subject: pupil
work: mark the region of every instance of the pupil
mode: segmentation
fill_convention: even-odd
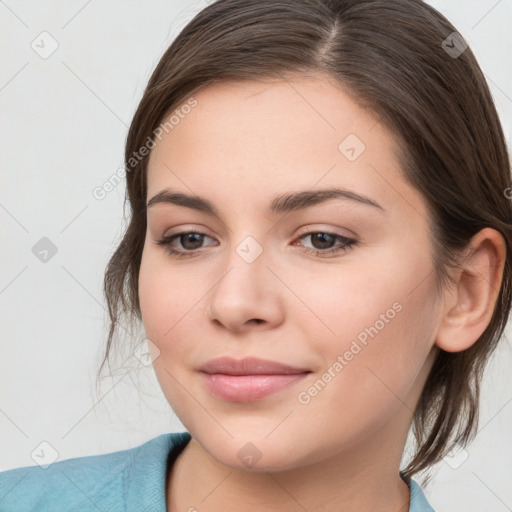
[[[332,247],[332,243],[334,239],[331,235],[324,233],[317,233],[312,235],[312,242],[314,247],[318,249],[327,249]],[[319,245],[318,247],[316,243],[315,245],[315,241],[319,241]]]

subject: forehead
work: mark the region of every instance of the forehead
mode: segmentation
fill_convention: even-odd
[[[389,202],[396,201],[398,195],[415,193],[402,178],[395,139],[370,111],[362,108],[338,85],[319,75],[309,78],[299,77],[293,80],[271,80],[215,83],[204,88],[193,95],[196,105],[174,119],[179,119],[151,152],[148,170],[148,199],[165,188],[172,188],[201,195],[218,195],[219,200],[240,197],[241,202],[256,201],[258,197],[274,196],[276,192],[299,190],[321,185],[353,188],[363,194],[378,196]]]
[[[378,123],[374,115],[358,106],[345,91],[321,75],[314,78],[297,77],[293,80],[272,80],[233,82],[222,82],[207,86],[192,96],[198,104],[179,117],[179,122],[174,125],[167,139],[173,139],[178,152],[186,144],[202,150],[202,154],[215,151],[219,158],[227,153],[234,159],[239,148],[245,158],[247,149],[262,150],[270,158],[279,158],[283,160],[303,159],[326,152],[326,156],[338,153],[338,145],[349,134],[356,135],[363,143],[379,141],[382,150],[393,142],[390,137],[380,125],[374,135],[370,134]],[[152,153],[160,153],[161,147]],[[200,153],[188,156],[200,157]]]

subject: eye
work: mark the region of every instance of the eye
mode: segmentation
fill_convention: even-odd
[[[356,240],[343,236],[336,233],[324,231],[310,231],[300,236],[298,240],[308,239],[309,237],[312,247],[305,247],[306,253],[324,257],[329,254],[337,253],[346,251],[351,248],[354,248],[357,244]],[[339,244],[335,244],[337,240]]]
[[[156,242],[158,246],[163,246],[166,251],[173,256],[184,257],[190,257],[196,254],[201,247],[205,239],[205,238],[212,239],[204,233],[196,231],[187,231],[164,237]],[[177,241],[183,249],[182,250],[174,248]]]

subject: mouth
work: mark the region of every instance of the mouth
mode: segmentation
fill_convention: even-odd
[[[203,381],[206,387],[213,395],[226,401],[241,402],[249,402],[259,400],[291,386],[304,379],[311,371],[305,368],[291,366],[278,362],[250,357],[240,360],[225,357],[211,360],[200,368]]]

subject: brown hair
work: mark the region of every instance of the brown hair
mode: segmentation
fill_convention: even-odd
[[[403,474],[408,477],[439,462],[457,443],[464,447],[476,434],[479,406],[479,385],[486,362],[498,343],[507,322],[511,305],[511,231],[512,209],[504,191],[511,190],[510,163],[502,128],[485,79],[471,50],[467,48],[451,23],[432,7],[418,0],[219,0],[198,13],[181,32],[162,57],[152,75],[132,121],[126,141],[127,193],[131,212],[128,226],[106,269],[104,287],[110,318],[110,329],[103,364],[108,360],[113,337],[123,315],[134,321],[141,320],[138,296],[138,279],[146,228],[146,174],[148,158],[134,160],[167,114],[191,96],[194,91],[221,80],[258,80],[320,72],[331,77],[362,106],[371,109],[396,138],[402,149],[402,168],[404,175],[424,196],[429,206],[432,222],[433,257],[438,285],[442,287],[449,279],[449,268],[457,265],[457,254],[480,229],[489,226],[503,234],[507,253],[502,283],[491,321],[478,341],[462,352],[452,353],[440,350],[434,363],[414,414],[412,431],[418,447]]]

